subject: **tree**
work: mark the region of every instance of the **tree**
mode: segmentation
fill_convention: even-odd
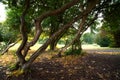
[[[51,16],[48,18],[44,20],[43,25],[43,26],[48,28],[45,30],[49,30],[46,32],[49,32],[49,36],[50,38],[52,34],[53,35],[61,26],[61,25],[66,24],[67,21],[71,19],[74,15],[78,14],[79,11],[76,11],[76,7],[77,8],[81,7],[78,5],[79,6],[74,6],[68,10],[64,13],[58,14],[60,15]],[[62,1],[57,2],[59,1],[55,1],[51,3],[48,3],[50,4],[46,6],[49,7],[49,10],[56,9],[63,5],[70,0],[65,0],[67,1],[63,0],[60,0]],[[52,41],[50,44],[50,49],[53,50],[54,50],[58,42],[63,35],[62,33],[61,35],[53,40]],[[54,4],[57,6],[50,6]],[[67,30],[64,32],[65,33]]]
[[[39,55],[43,53],[48,46],[49,45],[51,44],[53,40],[62,38],[61,37],[61,34],[64,35],[66,31],[73,27],[73,25],[76,21],[79,25],[78,28],[74,27],[76,32],[74,37],[65,47],[60,50],[60,53],[66,50],[67,48],[68,47],[72,45],[76,45],[76,42],[79,49],[80,48],[78,44],[80,44],[80,38],[83,33],[87,28],[91,26],[98,17],[98,14],[102,12],[103,8],[105,8],[107,4],[108,6],[109,1],[105,0],[81,0],[83,1],[77,0],[63,0],[64,3],[63,6],[61,5],[56,8],[51,9],[49,10],[45,8],[50,8],[46,5],[49,5],[49,3],[54,3],[54,1],[52,0],[43,0],[39,1],[31,0],[33,1],[27,0],[20,1],[16,0],[7,0],[9,1],[3,0],[3,2],[9,5],[9,9],[10,8],[16,7],[20,9],[20,15],[21,13],[20,20],[20,29],[22,40],[21,44],[16,52],[16,54],[18,58],[18,60],[16,64],[16,69],[20,69],[24,70],[28,69],[33,62]],[[42,24],[44,21],[46,19],[52,16],[57,16],[60,14],[64,14],[62,13],[67,14],[62,18],[66,19],[65,23],[61,25],[61,27],[57,28],[59,29],[55,31],[53,35],[52,33],[51,35],[43,45],[37,50],[32,54],[28,60],[25,58],[28,53],[29,50],[31,46],[33,46],[38,40],[44,30],[42,26]],[[34,19],[35,33],[32,40],[30,41],[28,41],[28,36],[29,38],[27,31],[28,27],[27,20],[29,17],[29,23],[33,21],[30,21]],[[70,9],[71,11],[74,6],[77,12],[78,10],[78,13],[74,15],[68,15]],[[63,1],[58,1],[57,5],[58,4],[61,4],[59,3]],[[91,17],[89,18],[90,15],[93,15],[91,19]],[[53,6],[57,6],[55,5],[50,5]],[[68,12],[68,13],[65,12],[69,11]],[[78,7],[79,5],[79,9]],[[44,9],[42,9],[43,7]],[[74,10],[73,12],[75,12]],[[56,26],[58,26],[57,24]]]
[[[104,19],[102,28],[109,34],[107,35],[111,35],[111,41],[112,39],[111,46],[114,47],[120,47],[120,23],[119,25],[120,21],[120,14],[119,16],[120,8],[119,10],[120,5],[120,1],[116,1],[112,3],[113,4],[109,6],[104,12]]]

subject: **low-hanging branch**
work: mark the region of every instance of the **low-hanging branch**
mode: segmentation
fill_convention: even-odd
[[[35,19],[35,35],[33,39],[34,40],[30,40],[32,41],[28,43],[24,49],[24,57],[27,55],[29,48],[35,44],[38,40],[42,32],[41,22],[46,18],[50,16],[57,15],[64,12],[66,10],[79,2],[79,0],[72,0],[72,1],[66,4],[60,8],[56,10],[45,12],[47,13],[44,13]]]
[[[74,44],[75,41],[80,38],[81,34],[81,31],[85,23],[86,19],[88,15],[85,15],[82,19],[81,24],[80,22],[80,27],[77,32],[74,39],[68,44],[64,46],[66,47],[64,47],[60,50],[58,54],[60,54],[66,50],[70,45]]]
[[[94,22],[97,18],[99,13],[100,12],[96,13],[96,14],[92,20],[90,22],[86,23],[84,23],[86,24],[82,26],[81,24],[81,28],[77,31],[75,38],[68,44],[64,47],[60,49],[60,52],[59,50],[58,55],[62,55],[60,54],[65,51],[70,45],[74,44],[75,41],[79,38],[80,38],[84,31],[86,31]]]
[[[60,54],[66,50],[70,45],[74,44],[74,42],[80,38],[83,32],[82,30],[84,30],[82,29],[86,27],[84,26],[86,22],[86,20],[88,16],[88,14],[87,14],[85,15],[84,15],[80,24],[80,26],[75,36],[75,37],[69,44],[65,45],[66,46],[61,49],[59,49],[61,50],[57,53]],[[84,13],[88,12],[94,9],[96,5],[97,1],[96,3],[93,4],[93,3],[89,3],[86,10],[82,12]],[[90,5],[92,4],[92,6]]]
[[[97,12],[93,19],[89,22],[85,24],[85,28],[83,28],[81,32],[83,32],[80,34],[84,34],[82,33],[84,32],[93,24],[94,24],[95,21],[98,17],[98,13]]]
[[[96,12],[94,18],[89,21],[91,22],[85,22],[85,21],[87,17],[86,15],[84,18],[85,19],[82,19],[80,26],[80,27],[81,28],[77,29],[73,27],[77,32],[74,38],[70,43],[66,45],[62,48],[60,49],[57,55],[60,55],[61,57],[61,53],[65,51],[66,51],[66,50],[69,46],[74,44],[75,41],[79,39],[84,32],[85,31],[93,24],[94,24],[95,21],[98,17],[99,12],[100,14],[100,7],[97,12],[97,14]],[[96,9],[97,9],[97,8],[96,7]]]
[[[81,34],[81,30],[82,30],[86,22],[86,20],[88,16],[94,9],[95,7],[96,9],[96,5],[99,4],[99,0],[94,0],[94,3],[90,0],[91,1],[87,3],[86,7],[80,14],[75,17],[69,22],[65,25],[64,25],[57,31],[52,35],[51,36],[40,48],[39,46],[39,49],[35,51],[25,63],[24,64],[22,60],[21,62],[19,63],[23,63],[21,67],[23,68],[21,69],[25,69],[23,70],[27,69],[38,56],[43,53],[48,46],[52,41],[53,40],[55,39],[53,38],[59,37],[61,33],[62,33],[66,30],[68,30],[71,26],[72,24],[81,19],[82,19],[82,21],[80,25],[80,27],[77,34],[76,34],[75,38],[72,43],[73,44],[79,37],[80,39]],[[35,19],[35,23],[36,33],[32,41],[27,44],[24,48],[24,51],[25,55],[21,55],[24,57],[23,61],[24,59],[25,61],[25,57],[28,52],[29,48],[35,44],[40,36],[42,32],[41,22],[48,17],[55,15],[57,15],[64,12],[66,10],[78,3],[79,0],[72,0],[72,1],[68,3],[62,7],[58,9],[51,11],[49,11],[41,15]],[[19,56],[18,54],[19,58],[23,59]],[[24,40],[23,40],[24,42],[26,41]],[[23,19],[24,21],[24,18]],[[24,36],[25,38],[25,35]]]
[[[60,29],[51,36],[39,49],[32,55],[31,56],[27,62],[25,62],[27,63],[23,65],[23,69],[24,69],[28,68],[35,59],[41,54],[43,53],[41,52],[45,52],[44,51],[55,37],[59,36],[62,32],[65,32],[63,31],[71,27],[72,24],[77,21],[81,19],[82,17],[83,19],[83,16],[88,14],[92,11],[90,9],[88,10],[87,11],[80,14],[68,23],[62,27],[60,28],[62,29]]]

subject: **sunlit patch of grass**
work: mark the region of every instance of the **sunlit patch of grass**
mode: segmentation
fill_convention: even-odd
[[[9,52],[4,54],[5,55],[1,55],[0,58],[0,62],[1,64],[0,65],[5,66],[11,65],[11,64],[15,63],[16,59],[16,55],[15,57],[14,52],[15,51],[9,50]]]
[[[36,43],[35,45],[30,48],[30,49],[35,51],[36,50],[43,44]]]
[[[81,48],[86,49],[101,49],[103,47],[98,46],[100,45],[94,44],[85,44],[81,46],[83,47]]]
[[[16,44],[12,47],[8,50],[17,50],[20,45],[20,43],[18,43]],[[42,45],[37,43],[35,45],[31,47],[32,50],[36,50]]]
[[[15,62],[17,58],[16,59],[16,54],[15,53],[20,44],[19,42],[18,44],[17,44],[11,48],[10,49],[8,52],[3,55],[0,56],[0,62],[1,64],[0,65],[7,66],[5,65],[9,65],[15,63]],[[51,59],[52,57],[53,56],[59,53],[57,52],[59,51],[45,51],[42,55],[41,53],[40,56],[35,60],[37,61],[41,61],[47,59]],[[99,50],[100,49],[102,50],[107,49],[111,49],[107,47],[102,48],[99,46],[95,44],[91,45],[84,45],[82,46],[84,50],[85,49],[94,49]],[[28,54],[26,58],[26,59],[30,59],[29,58],[41,45],[42,44],[37,44],[39,43],[35,44],[35,46],[31,47],[31,50],[29,50]],[[65,60],[70,61],[77,58],[77,57],[86,55],[87,53],[86,52],[82,52],[82,55],[77,55],[63,56],[62,59],[67,59]],[[120,55],[120,52],[99,52],[96,54],[105,54],[116,55]],[[59,48],[64,45],[57,45],[58,49]],[[114,49],[113,47],[112,49]],[[119,47],[118,49],[120,49]]]
[[[13,47],[12,47],[8,50],[17,50],[20,45],[20,43],[15,44]]]
[[[65,46],[64,44],[57,44],[57,48],[61,48]]]

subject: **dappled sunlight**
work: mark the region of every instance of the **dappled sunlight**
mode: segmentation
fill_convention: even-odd
[[[1,65],[5,67],[8,66],[9,66],[15,63],[16,61],[16,57],[14,52],[12,51],[7,52],[9,53],[5,53],[5,54],[0,56],[0,67]]]
[[[120,28],[119,22],[120,24],[120,18],[119,14],[120,10],[120,4],[119,0],[88,0],[58,0],[60,1],[54,0],[33,0],[35,1],[29,0],[0,0],[0,7],[1,11],[0,16],[0,80],[120,80]]]
[[[20,43],[15,44],[13,47],[12,47],[8,50],[17,50],[20,45]]]
[[[34,50],[36,50],[41,46],[43,45],[41,44],[37,43],[29,49]]]
[[[100,45],[94,44],[83,44],[82,47],[82,49],[101,49],[103,47],[98,46]]]
[[[35,69],[31,72],[33,73],[28,73],[34,76],[31,78],[37,78],[41,77],[49,80],[50,79],[54,79],[50,76],[56,76],[58,77],[54,77],[55,79],[56,80],[63,79],[68,80],[66,79],[70,78],[74,80],[77,80],[84,79],[84,76],[87,76],[88,79],[88,76],[90,80],[91,79],[95,77],[91,76],[94,75],[95,76],[98,78],[104,79],[108,79],[112,76],[110,75],[114,75],[118,76],[120,74],[116,74],[119,72],[114,69],[120,69],[114,65],[118,65],[118,61],[120,60],[119,56],[115,53],[113,57],[112,55],[102,52],[94,53],[90,53],[83,56],[79,55],[72,55],[60,57],[59,58],[57,57],[52,58],[56,53],[57,55],[57,51],[46,51],[38,57],[35,61],[32,66],[32,69]],[[0,61],[1,65],[0,66],[9,66],[16,62],[16,56],[14,54],[15,51],[11,50],[8,51],[10,52],[3,54],[5,55],[0,56]],[[8,75],[12,75],[17,76],[19,75],[19,72],[16,72],[16,71],[11,74]],[[28,56],[34,52],[34,50],[30,50]],[[111,74],[109,73],[110,71],[111,73]],[[93,74],[91,75],[91,72]],[[27,76],[30,77],[30,75]],[[112,54],[114,53],[113,51]],[[8,70],[6,73],[7,74]],[[39,74],[38,72],[39,70]],[[57,76],[58,74],[59,76]]]
[[[102,54],[120,54],[120,48],[116,48],[102,47],[98,46],[100,45],[94,44],[83,44],[82,47],[83,51],[85,51],[89,53],[93,53]],[[32,53],[33,53],[43,44],[36,43],[38,44],[36,44],[30,48],[28,56],[29,54],[29,56],[32,55]],[[18,42],[17,44],[10,48],[9,51],[11,51],[9,52],[14,51],[14,55],[15,53],[15,52],[20,45]],[[58,43],[57,48],[61,48],[65,46],[63,45],[59,44]],[[52,53],[56,54],[55,53],[54,51],[50,51],[52,52],[48,52],[52,55]],[[49,48],[48,46],[47,51]],[[44,53],[46,53],[45,51]],[[57,52],[56,53],[57,55]]]

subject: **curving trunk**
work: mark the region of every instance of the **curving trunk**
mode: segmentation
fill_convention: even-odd
[[[27,55],[29,48],[35,44],[40,36],[42,32],[42,29],[41,24],[43,20],[51,16],[57,15],[64,12],[71,7],[75,5],[80,1],[78,0],[73,0],[70,2],[66,4],[60,8],[55,10],[46,12],[41,15],[35,19],[35,26],[36,30],[35,35],[32,41],[31,42],[27,42],[27,37],[28,39],[27,35],[25,21],[25,17],[27,13],[28,7],[29,9],[29,4],[30,0],[26,0],[25,9],[22,14],[21,19],[21,30],[22,38],[22,42],[16,53],[19,59],[18,63],[16,64],[21,65],[21,69],[25,70],[28,69],[33,62],[39,55],[43,53],[48,46],[49,45],[54,42],[54,44],[52,44],[53,50],[57,42],[64,34],[73,24],[74,23],[79,20],[82,20],[80,24],[80,27],[73,40],[70,45],[73,44],[80,39],[82,33],[81,30],[83,30],[83,27],[86,22],[87,16],[92,12],[96,5],[99,1],[100,0],[94,0],[94,4],[93,2],[88,2],[86,5],[85,10],[77,15],[72,19],[71,20],[71,21],[64,25],[60,28],[53,34],[52,34],[46,42],[40,47],[39,48],[39,49],[34,52],[26,62],[25,57]],[[79,42],[78,46],[79,44],[78,48],[82,48],[79,46],[81,45]],[[22,53],[22,49],[24,53],[23,55]]]
[[[27,42],[28,37],[27,34],[25,22],[25,17],[27,13],[29,7],[30,1],[31,0],[26,0],[25,3],[25,8],[22,14],[21,19],[21,24],[20,29],[22,37],[22,42],[20,46],[16,52],[16,54],[18,58],[18,63],[17,61],[16,66],[19,66],[23,68],[21,69],[25,69],[24,70],[30,67],[31,63],[44,51],[55,37],[59,36],[62,32],[63,31],[68,28],[69,28],[69,27],[72,23],[76,21],[76,19],[79,19],[77,18],[75,18],[75,20],[72,21],[68,24],[64,26],[66,27],[64,27],[59,30],[49,38],[46,42],[47,43],[42,44],[44,45],[42,46],[32,55],[28,61],[25,60],[25,56],[27,55],[29,48],[35,44],[39,38],[42,31],[41,24],[44,19],[50,16],[57,15],[65,11],[66,10],[79,2],[79,0],[73,0],[70,2],[66,4],[60,8],[52,11],[47,11],[49,12],[44,13],[35,19],[35,26],[36,30],[35,34],[36,33],[32,41],[28,43]],[[22,49],[24,53],[22,55]]]

